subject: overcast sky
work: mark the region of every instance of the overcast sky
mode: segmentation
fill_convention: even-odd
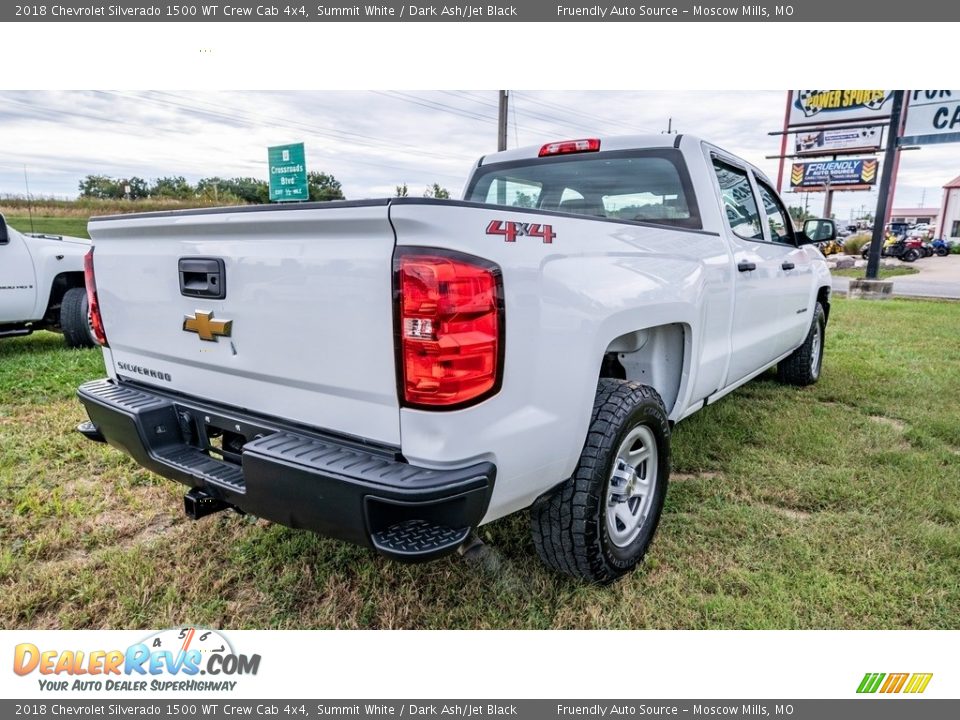
[[[304,141],[308,168],[335,174],[349,199],[393,195],[395,186],[407,182],[411,194],[420,195],[427,185],[437,182],[458,196],[473,161],[496,148],[497,91],[231,92],[105,91],[23,92],[3,91],[0,97],[0,194],[25,195],[24,165],[32,195],[75,198],[79,180],[89,174],[151,178],[181,174],[193,183],[204,176],[253,176],[266,179],[266,146]],[[766,134],[782,126],[785,92],[646,92],[516,91],[511,94],[509,148],[583,136],[662,132],[672,116],[675,130],[700,136],[758,165],[776,180],[777,162],[764,157],[779,152],[779,139]],[[927,147],[902,154],[896,206],[939,206],[943,184],[960,174],[960,144]],[[849,218],[851,210],[877,205],[875,192],[838,193],[833,207],[839,219]],[[788,204],[808,204],[812,213],[822,210],[823,194],[797,195],[785,193]]]

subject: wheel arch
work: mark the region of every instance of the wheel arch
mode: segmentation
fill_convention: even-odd
[[[612,340],[605,349],[599,377],[635,381],[651,387],[660,395],[668,414],[672,419],[681,401],[685,380],[689,375],[691,333],[688,324],[677,322],[644,328],[621,334]]]
[[[57,274],[52,280],[46,310],[44,314],[44,320],[46,324],[59,325],[59,309],[64,296],[68,290],[75,288],[85,288],[85,279],[82,271],[68,271]]]

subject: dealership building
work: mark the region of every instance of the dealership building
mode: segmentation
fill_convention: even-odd
[[[923,224],[928,224],[936,226],[941,210],[935,207],[933,208],[894,208],[891,213],[890,222],[895,223],[906,223],[910,225]]]
[[[954,240],[960,240],[960,175],[944,186],[943,199],[939,214],[939,221],[937,225],[937,237]]]

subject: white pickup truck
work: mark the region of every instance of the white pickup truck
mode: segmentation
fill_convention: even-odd
[[[0,338],[22,336],[44,329],[62,332],[68,347],[93,347],[95,343],[90,330],[84,276],[84,258],[90,247],[90,240],[73,237],[19,232],[6,224],[4,217],[0,214]]]
[[[487,155],[474,167],[461,202],[414,198],[155,213],[95,218],[90,223],[95,274],[89,287],[93,326],[102,345],[109,378],[84,384],[78,391],[91,419],[79,431],[122,449],[147,468],[187,485],[186,510],[194,519],[226,507],[373,547],[393,559],[425,560],[457,549],[476,526],[530,507],[533,539],[542,560],[557,570],[596,582],[610,582],[636,566],[649,545],[661,515],[669,475],[671,426],[776,364],[784,382],[805,386],[819,378],[831,280],[817,243],[836,234],[832,221],[811,221],[798,233],[772,185],[757,169],[715,146],[686,135],[575,140]]]

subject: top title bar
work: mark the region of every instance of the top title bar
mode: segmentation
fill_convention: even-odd
[[[115,0],[111,3],[92,0],[63,0],[59,2],[41,2],[3,5],[0,9],[0,21],[7,22],[429,22],[818,22],[940,22],[960,20],[960,3],[945,3],[940,0],[849,0],[841,4],[833,0],[794,0],[793,4],[746,4],[731,2],[652,4],[629,2],[570,3],[553,0],[518,0],[513,3],[498,2],[493,4],[382,1],[365,4],[350,2],[260,2],[244,0],[165,3],[140,0]],[[809,52],[803,37],[797,39],[799,52]]]

